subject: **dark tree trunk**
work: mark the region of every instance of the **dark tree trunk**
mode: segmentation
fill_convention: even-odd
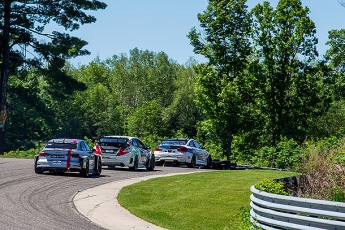
[[[5,0],[4,3],[4,16],[3,14],[4,20],[3,30],[2,45],[2,59],[1,74],[0,101],[0,111],[5,111],[7,110],[6,105],[7,93],[7,89],[8,75],[10,59],[9,37],[10,31],[10,19],[11,5],[11,1],[9,0]],[[0,129],[0,154],[4,154],[5,134],[5,122],[3,129]],[[8,114],[7,111],[6,114]]]
[[[227,160],[230,160],[231,158],[232,148],[231,150],[232,146],[232,138],[233,140],[232,136],[232,132],[231,128],[227,131],[228,135],[228,145],[227,156]]]

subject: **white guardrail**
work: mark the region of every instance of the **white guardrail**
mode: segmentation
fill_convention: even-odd
[[[345,229],[345,203],[303,198],[273,194],[257,190],[253,185],[250,189],[252,193],[250,197],[251,203],[250,201],[251,211],[250,209],[251,220],[254,225],[263,229],[271,230],[282,229],[311,230],[331,229],[336,230]]]

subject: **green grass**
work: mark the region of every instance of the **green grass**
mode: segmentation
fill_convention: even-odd
[[[144,181],[124,187],[119,193],[118,198],[119,203],[133,214],[147,221],[168,229],[174,230],[203,229],[207,230],[234,229],[241,229],[242,223],[243,210],[249,210],[250,206],[250,187],[258,182],[263,178],[273,179],[287,177],[296,175],[298,173],[280,171],[258,170],[220,170],[216,171],[204,172],[156,178]]]

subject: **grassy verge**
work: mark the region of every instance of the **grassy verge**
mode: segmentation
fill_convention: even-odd
[[[222,170],[218,171],[203,172],[191,174],[172,176],[152,179],[124,187],[119,193],[118,198],[119,203],[133,214],[147,221],[171,230],[205,229],[209,230],[230,229],[242,229],[242,220],[243,210],[249,210],[250,200],[250,187],[258,182],[262,178],[274,179],[296,175],[296,173],[279,171],[259,170]]]
[[[33,159],[34,155],[38,154],[39,152],[43,147],[38,146],[40,147],[30,149],[28,150],[15,150],[4,153],[4,155],[1,155],[1,157],[6,158],[20,158],[29,159]]]

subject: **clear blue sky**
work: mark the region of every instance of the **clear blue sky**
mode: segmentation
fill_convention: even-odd
[[[181,64],[186,63],[190,57],[194,57],[197,61],[204,61],[202,56],[194,54],[189,40],[186,36],[192,27],[199,28],[199,23],[197,19],[197,14],[202,12],[207,8],[208,0],[102,0],[108,5],[107,9],[89,13],[97,17],[96,23],[82,26],[78,31],[72,34],[85,40],[89,43],[86,47],[92,55],[79,57],[71,60],[72,64],[76,65],[81,64],[87,64],[98,56],[102,60],[124,53],[128,54],[131,49],[138,48],[142,50],[149,50],[157,53],[163,51],[172,59]],[[321,55],[329,48],[324,44],[328,39],[328,31],[332,29],[340,29],[345,28],[345,8],[341,6],[337,0],[302,0],[303,6],[309,6],[311,19],[315,22],[319,41],[318,50]],[[263,3],[263,0],[247,0],[248,10],[253,8],[256,4]],[[270,0],[271,6],[276,7],[278,0]]]

